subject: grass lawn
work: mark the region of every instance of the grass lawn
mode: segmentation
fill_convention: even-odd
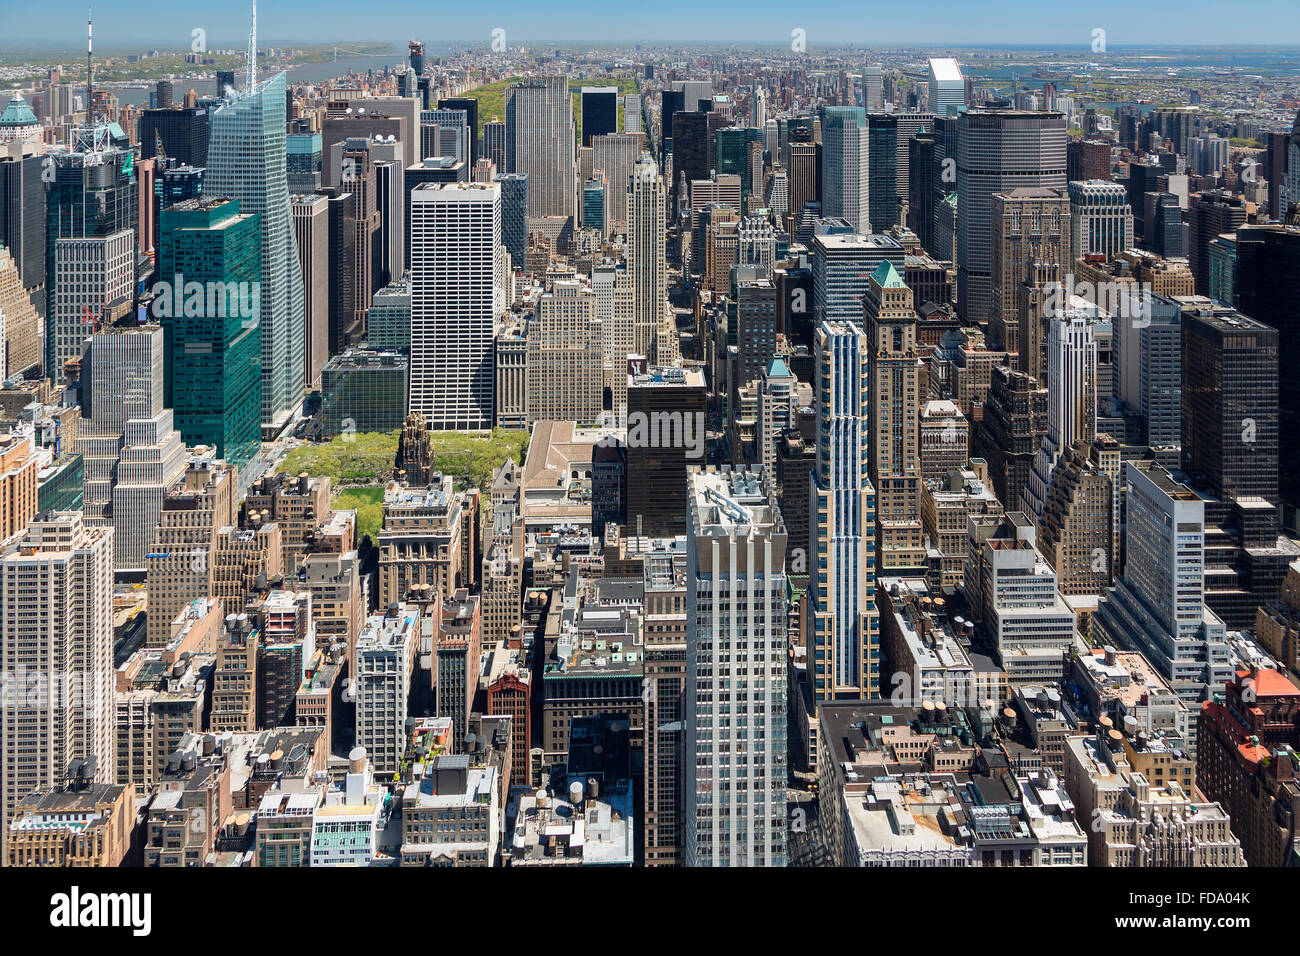
[[[339,510],[356,510],[358,514],[357,523],[357,535],[358,541],[368,535],[373,543],[378,543],[378,533],[382,524],[382,506],[384,491],[382,487],[345,488],[335,494],[332,506]]]
[[[350,484],[370,483],[389,476],[395,460],[400,430],[389,432],[362,433],[339,435],[328,443],[303,445],[289,452],[279,470],[291,474],[305,472],[312,477],[329,477],[334,486]]]
[[[483,124],[493,121],[505,122],[505,94],[508,87],[520,81],[521,77],[516,76],[497,81],[466,92],[460,95],[478,100],[479,137],[483,136]],[[573,110],[577,128],[577,138],[581,141],[581,100],[580,91],[582,86],[617,86],[621,95],[639,92],[638,79],[632,75],[618,78],[575,80],[570,84],[574,102]],[[620,104],[618,113],[620,128],[622,123],[622,108]]]

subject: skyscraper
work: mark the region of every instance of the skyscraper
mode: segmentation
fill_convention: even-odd
[[[786,781],[787,777],[786,576],[784,562],[787,535],[770,477],[758,470],[692,471],[688,493],[687,638],[684,779],[686,829],[684,863],[696,867],[749,866],[785,866],[787,859]]]
[[[868,163],[869,223],[871,233],[887,233],[892,226],[899,224],[900,215],[898,190],[900,177],[904,188],[908,182],[906,176],[897,176],[897,165],[901,156],[898,147],[900,128],[898,117],[892,114],[868,114],[866,118],[868,134]],[[901,155],[904,164],[907,157],[904,151]]]
[[[87,526],[80,512],[49,512],[37,516],[29,525],[22,548],[4,556],[0,563],[0,594],[6,612],[0,624],[0,659],[5,674],[15,677],[10,698],[1,712],[5,759],[0,764],[0,795],[3,799],[1,824],[6,833],[19,799],[35,790],[61,788],[74,760],[90,761],[83,767],[92,782],[109,783],[116,781],[116,744],[114,733],[113,604],[113,529]]]
[[[595,87],[583,86],[581,90],[581,112],[582,146],[590,146],[593,137],[612,134],[618,132],[618,104],[619,96],[617,87]]]
[[[811,617],[808,653],[813,694],[818,701],[875,697],[880,693],[879,620],[875,603],[876,567],[875,491],[869,477],[869,340],[856,322],[823,321],[816,333],[817,457],[809,553],[817,555],[817,566],[809,581]]]
[[[660,328],[670,314],[668,310],[665,213],[666,199],[663,180],[654,161],[648,154],[644,154],[635,167],[626,189],[626,203],[629,226],[627,251],[628,269],[633,279],[635,303],[633,344],[637,353],[647,357],[652,364],[660,364],[658,345]]]
[[[571,229],[576,213],[576,170],[572,100],[566,74],[528,77],[506,91],[506,139],[511,172],[529,175],[529,217],[555,216],[565,217]]]
[[[1134,246],[1133,210],[1128,202],[1127,190],[1120,184],[1108,180],[1073,182],[1068,183],[1071,224],[1071,242],[1074,259],[1096,254],[1108,259]]]
[[[958,120],[956,168],[957,208],[956,260],[958,269],[958,313],[967,324],[984,324],[990,320],[992,308],[992,196],[1020,187],[1066,187],[1065,172],[1066,121],[1063,114],[1002,109],[973,109],[962,113]]]
[[[845,219],[856,232],[872,233],[869,211],[869,132],[866,125],[865,111],[856,107],[826,107],[823,132],[822,175],[822,210],[825,217]]]
[[[493,339],[496,319],[504,307],[501,235],[501,185],[494,183],[424,184],[411,193],[411,316],[410,411],[424,416],[432,429],[491,429],[494,409]]]
[[[946,116],[957,112],[965,106],[965,80],[955,58],[930,58],[928,62],[929,69],[928,82],[928,104],[930,112],[938,116]]]
[[[1041,321],[1041,315],[1020,315],[1020,289],[1029,276],[1028,268],[1031,264],[1055,266],[1057,278],[1064,276],[1073,260],[1070,243],[1070,204],[1062,190],[1039,187],[1024,187],[993,195],[991,205],[991,298],[989,320],[989,333],[992,346],[1017,353],[1031,342],[1040,342],[1042,337],[1033,334],[1036,330],[1021,327],[1025,323]]]
[[[529,180],[526,173],[498,173],[493,180],[501,185],[502,229],[501,240],[505,250],[509,253],[512,267],[524,271],[526,267],[526,255],[528,231]]]
[[[868,342],[868,386],[870,406],[873,412],[869,454],[869,472],[876,494],[878,567],[883,571],[924,573],[925,553],[920,514],[920,488],[921,476],[919,426],[920,404],[916,314],[912,305],[912,292],[889,262],[883,262],[870,277],[864,301],[865,331]]]
[[[260,215],[262,228],[261,253],[262,424],[265,434],[279,434],[302,401],[304,380],[304,300],[302,275],[291,231],[286,169],[285,124],[285,75],[281,74],[225,101],[211,116],[211,135],[205,193],[239,201],[241,213]]]
[[[260,448],[261,395],[260,290],[260,217],[240,214],[238,201],[211,198],[187,200],[162,211],[158,265],[162,280],[184,289],[192,282],[204,283],[203,289],[215,291],[198,311],[160,298],[155,309],[166,331],[165,394],[174,411],[175,425],[189,445],[214,445],[219,457],[243,467]]]

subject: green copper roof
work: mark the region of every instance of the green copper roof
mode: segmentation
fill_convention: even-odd
[[[905,283],[890,262],[886,260],[881,262],[871,277],[883,288],[896,288],[905,287]]]
[[[0,127],[18,127],[38,124],[37,118],[27,103],[23,99],[16,92],[0,116]]]
[[[766,375],[770,378],[790,376],[790,372],[784,360],[779,357],[772,357],[766,370]]]

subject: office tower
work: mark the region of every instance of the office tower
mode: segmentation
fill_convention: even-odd
[[[185,109],[160,108],[143,110],[140,120],[140,158],[148,160],[161,154],[181,164],[202,168],[207,166],[210,134],[210,112],[207,108]]]
[[[1179,468],[1181,441],[1182,390],[1182,317],[1176,301],[1163,296],[1154,296],[1148,302],[1146,315],[1142,321],[1134,319],[1115,322],[1116,395],[1129,407],[1141,414],[1144,430],[1143,441],[1150,448],[1152,457],[1166,468]]]
[[[407,355],[397,352],[350,347],[346,352],[332,357],[321,373],[321,404],[316,416],[322,438],[327,439],[356,432],[390,432],[400,427],[406,418],[408,405],[407,385],[409,373]]]
[[[859,323],[862,319],[862,300],[867,290],[871,276],[882,262],[889,262],[897,273],[905,269],[904,248],[895,238],[885,235],[863,235],[842,222],[819,224],[812,239],[813,263],[813,314],[817,322]]]
[[[1145,217],[1146,229],[1145,245],[1154,253],[1167,259],[1186,259],[1188,255],[1189,239],[1189,225],[1184,222],[1179,197],[1171,193],[1162,192],[1144,194],[1148,206]]]
[[[806,205],[818,200],[818,192],[819,174],[817,156],[817,146],[811,142],[791,142],[788,147],[787,167],[789,179],[789,192],[788,215],[791,222],[795,221]]]
[[[232,70],[227,70],[217,69],[215,76],[215,96],[219,99],[226,97],[229,92],[233,92],[235,87],[235,72]]]
[[[114,135],[113,127],[101,125],[74,128],[71,152],[48,154],[45,159],[54,161],[52,170],[43,165],[42,178],[52,171],[54,179],[46,187],[46,278],[47,300],[44,368],[56,382],[63,381],[66,363],[80,356],[85,337],[110,306],[128,301],[135,290],[135,227],[138,223],[137,194],[132,175],[133,155],[123,137]]]
[[[1205,502],[1186,486],[1174,480],[1166,469],[1151,461],[1126,461],[1122,480],[1125,486],[1124,571],[1099,605],[1090,622],[1090,639],[1094,645],[1108,644],[1140,651],[1184,702],[1197,707],[1209,691],[1229,679],[1232,671],[1224,624],[1205,604]]]
[[[822,176],[822,210],[825,217],[845,219],[856,233],[872,233],[869,211],[870,186],[869,137],[864,110],[854,107],[826,107],[823,129]]]
[[[582,146],[590,146],[593,137],[616,133],[618,129],[618,107],[619,93],[617,87],[593,87],[583,86],[581,90],[581,112]]]
[[[1207,295],[1209,290],[1209,246],[1220,235],[1233,232],[1247,221],[1247,211],[1244,199],[1222,190],[1194,194],[1189,197],[1187,216],[1188,224],[1188,257],[1195,280],[1197,295]]]
[[[1235,671],[1214,690],[1221,695],[1201,706],[1197,730],[1196,785],[1210,798],[1223,804],[1248,866],[1284,867],[1297,833],[1293,815],[1296,809],[1295,754],[1300,741],[1292,714],[1300,704],[1300,689],[1284,672],[1253,666]]]
[[[526,267],[526,251],[528,236],[528,225],[529,181],[526,173],[498,173],[492,181],[500,184],[501,194],[502,218],[501,241],[510,258],[512,268],[523,271]]]
[[[511,158],[506,149],[506,128],[504,123],[499,121],[493,121],[483,124],[483,155],[494,163],[500,172],[511,172],[510,166]]]
[[[312,389],[319,386],[321,372],[329,356],[330,300],[331,296],[330,259],[329,200],[324,195],[295,195],[291,201],[291,214],[304,291],[304,383]]]
[[[738,356],[738,384],[743,385],[760,379],[777,351],[776,287],[769,279],[746,279],[737,273],[734,280],[733,297],[735,304],[734,333]]]
[[[473,710],[480,677],[480,658],[482,650],[482,627],[479,596],[470,596],[465,587],[435,598],[432,610],[436,615],[434,643],[437,670],[436,681],[437,700],[435,716],[452,718],[452,744],[458,752],[462,752],[470,714]]]
[[[635,344],[635,292],[633,278],[624,265],[609,263],[594,266],[592,272],[592,289],[597,301],[597,317],[600,322],[604,340],[603,355],[605,386],[610,390],[612,411],[618,412],[627,406],[627,365],[629,355],[639,354]]]
[[[1074,259],[1097,254],[1108,259],[1134,246],[1133,212],[1128,202],[1127,192],[1121,184],[1108,181],[1071,181],[1068,186],[1071,240]]]
[[[1038,523],[1038,539],[1040,550],[1059,576],[1061,593],[1067,595],[1095,596],[1101,594],[1111,583],[1118,541],[1113,532],[1118,525],[1114,511],[1119,499],[1112,481],[1100,463],[1092,459],[1090,446],[1080,442],[1064,448],[1053,471]]]
[[[922,482],[942,479],[952,471],[964,468],[971,457],[970,452],[969,422],[954,402],[945,399],[927,401],[921,407],[919,413],[919,452]]]
[[[473,97],[449,97],[440,99],[438,103],[438,109],[463,111],[466,115],[466,130],[468,137],[466,156],[467,165],[471,165],[479,158],[488,153],[480,151],[478,133],[479,128],[478,115],[478,100]]]
[[[286,175],[287,187],[291,195],[316,192],[322,185],[323,155],[321,134],[308,132],[288,132],[286,136]]]
[[[1078,442],[1089,443],[1096,438],[1098,349],[1094,328],[1097,312],[1095,307],[1080,305],[1051,316],[1048,321],[1046,389],[1048,394],[1047,430],[1035,460],[1020,507],[1035,522],[1042,511],[1053,470],[1063,449]]]
[[[74,760],[83,761],[87,777],[97,784],[116,780],[116,750],[114,737],[113,584],[113,530],[88,526],[79,512],[50,512],[35,518],[29,526],[21,548],[0,558],[0,577],[5,615],[0,625],[0,655],[5,673],[19,677],[22,687],[36,686],[37,691],[20,693],[2,711],[5,760],[0,771],[0,792],[5,834],[21,799],[34,791],[60,786]]]
[[[911,141],[917,136],[923,134],[932,134],[935,129],[936,117],[932,112],[907,110],[889,114],[897,125],[897,134],[895,138],[895,157],[892,161],[892,167],[896,182],[895,191],[897,198],[900,203],[910,195],[910,187],[909,149]],[[890,161],[885,159],[880,167],[884,169]]]
[[[708,114],[688,110],[677,113],[673,118],[673,137],[672,166],[673,180],[671,187],[674,208],[688,200],[687,196],[682,193],[683,184],[689,184],[697,180],[708,180],[713,169],[710,159],[712,149]]]
[[[420,113],[420,158],[437,157],[452,158],[468,167],[473,166],[473,160],[470,156],[470,139],[468,114],[466,110],[441,107],[434,110],[425,110]]]
[[[625,359],[628,433],[627,448],[627,522],[634,535],[655,537],[682,534],[687,526],[679,495],[686,491],[688,466],[703,462],[704,446],[705,383],[702,371],[631,363]]]
[[[775,222],[782,223],[786,220],[789,210],[789,179],[787,170],[782,166],[778,165],[772,171],[768,187],[766,202]]]
[[[798,425],[799,399],[798,379],[791,373],[783,358],[773,357],[757,381],[758,407],[755,441],[758,462],[775,481],[775,466],[777,442],[780,435]]]
[[[242,214],[258,214],[262,226],[261,315],[262,359],[262,423],[266,433],[278,434],[288,423],[303,397],[305,336],[303,278],[292,237],[285,163],[285,75],[281,74],[225,102],[211,115],[211,134],[205,190],[212,195],[238,200]]]
[[[601,418],[603,386],[603,337],[594,294],[574,280],[555,280],[550,289],[538,298],[535,319],[527,333],[527,413],[529,424],[538,421],[574,421],[580,424],[594,424]]]
[[[37,447],[32,436],[11,432],[0,436],[0,533],[6,541],[24,532],[28,523],[38,511],[38,473],[41,469],[37,460]]]
[[[414,592],[450,593],[460,587],[469,587],[477,592],[480,573],[478,491],[458,492],[453,489],[451,476],[432,473],[430,484],[417,486],[400,480],[391,481],[384,490],[383,525],[379,535],[379,559],[378,588],[380,606],[386,606]]]
[[[164,293],[153,307],[166,331],[165,398],[173,410],[175,425],[189,445],[215,446],[217,456],[241,467],[260,450],[261,393],[260,290],[260,217],[241,214],[238,201],[210,198],[185,201],[162,211],[158,273],[174,294]],[[182,296],[192,283],[203,283],[209,299],[196,315]]]
[[[972,434],[972,455],[988,460],[990,478],[999,500],[1003,502],[1018,503],[1027,487],[1036,454],[1046,433],[1047,423],[1047,390],[1033,377],[1004,365],[993,369],[982,419],[977,422]]]
[[[1236,230],[1236,305],[1241,312],[1278,330],[1278,368],[1279,432],[1283,435],[1300,434],[1300,374],[1296,371],[1300,360],[1300,329],[1296,324],[1300,309],[1300,229],[1294,226],[1244,225]],[[1300,448],[1290,441],[1281,443],[1279,448],[1280,492],[1288,527],[1296,527],[1296,509],[1300,504]]]
[[[8,248],[0,245],[0,314],[3,318],[3,340],[0,344],[0,353],[4,357],[4,377],[20,374],[38,365],[41,361],[40,348],[41,319],[23,284],[17,265]]]
[[[817,457],[809,549],[818,556],[817,572],[809,579],[810,628],[809,665],[814,698],[819,701],[876,697],[881,691],[876,583],[876,493],[869,477],[871,440],[869,369],[870,340],[856,322],[824,320],[816,334]],[[825,554],[826,569],[819,567]]]
[[[506,132],[510,171],[529,175],[529,217],[559,216],[567,220],[570,228],[575,216],[576,190],[576,170],[572,105],[567,75],[530,77],[512,86],[506,91]]]
[[[642,114],[642,95],[638,93],[625,94],[621,99],[623,104],[623,131],[632,134],[641,133],[643,129]]]
[[[1182,301],[1182,469],[1190,475],[1203,479],[1217,497],[1235,499],[1261,499],[1275,506],[1278,502],[1279,396],[1278,357],[1279,337],[1278,330],[1226,308],[1195,309],[1196,300]]]
[[[1018,353],[1032,336],[1021,324],[1042,321],[1039,312],[1022,316],[1019,307],[1019,292],[1028,275],[1031,264],[1055,265],[1063,276],[1072,261],[1070,231],[1070,202],[1062,189],[1024,186],[991,196],[991,257],[989,335],[992,346]]]
[[[992,196],[1021,187],[1065,188],[1066,121],[1063,114],[1002,109],[967,110],[958,120],[956,176],[957,201],[956,258],[958,269],[958,313],[966,324],[985,324],[990,320],[992,309]]]
[[[787,772],[786,579],[784,560],[787,536],[769,476],[749,470],[692,471],[689,490],[687,645],[685,744],[683,792],[687,800],[684,863],[688,866],[785,866],[787,854],[785,793]]]
[[[934,171],[935,165],[935,138],[933,133],[922,133],[912,138],[909,144],[907,161],[909,180],[907,226],[915,233],[922,248],[928,252],[933,250],[934,221],[936,196]]]
[[[930,58],[928,62],[929,69],[928,82],[928,110],[937,116],[948,116],[961,110],[966,105],[965,79],[956,60],[951,58]]]
[[[1111,144],[1105,140],[1084,139],[1067,142],[1067,180],[1071,182],[1080,181],[1111,180]]]
[[[1215,134],[1190,137],[1187,142],[1187,154],[1188,172],[1200,176],[1206,176],[1223,170],[1229,163],[1229,141]]]
[[[356,705],[356,744],[365,749],[377,773],[389,775],[397,772],[406,750],[408,701],[419,648],[420,609],[416,604],[395,604],[385,610],[368,618],[357,641],[354,685]]]
[[[666,198],[663,179],[649,154],[643,154],[635,166],[626,191],[628,223],[627,263],[633,281],[634,295],[633,344],[636,353],[647,357],[652,364],[660,364],[659,345],[661,328],[671,315],[668,305],[666,247]]]
[[[350,232],[349,260],[339,264],[350,276],[352,288],[351,304],[352,314],[346,317],[347,325],[331,338],[331,352],[336,353],[360,342],[364,335],[366,313],[370,305],[374,290],[379,287],[379,270],[381,219],[379,207],[378,176],[369,140],[357,138],[344,141],[342,155],[343,188],[353,197],[346,207],[342,227]]]
[[[1011,685],[1058,681],[1075,638],[1075,614],[1058,592],[1058,576],[1039,551],[1034,525],[1020,512],[1009,512],[996,519],[970,521],[969,557],[962,580],[976,620],[980,622],[993,644],[997,658]]]
[[[422,414],[434,429],[491,429],[493,420],[493,337],[497,317],[505,306],[501,280],[502,189],[499,184],[422,185],[411,193],[411,278],[412,299],[410,410]]]
[[[632,134],[612,134],[595,137],[591,141],[593,170],[603,172],[607,184],[606,197],[606,234],[624,234],[628,228],[628,185],[641,153],[640,137]]]
[[[862,77],[864,107],[869,112],[881,112],[885,107],[885,101],[883,87],[883,69],[878,66],[864,66],[861,71]]]
[[[597,230],[603,238],[606,234],[606,180],[602,177],[588,179],[583,185],[583,197],[581,213],[583,228]]]
[[[44,157],[38,154],[24,154],[23,147],[11,144],[5,149],[0,149],[0,243],[10,254],[18,276],[19,286],[28,297],[38,316],[44,316],[48,305],[46,293],[46,206],[45,187],[41,175]],[[25,347],[18,347],[19,358],[15,359],[16,334],[13,330],[13,313],[19,306],[6,302],[3,306],[9,316],[9,360],[13,374],[41,361],[39,328],[33,328]],[[20,366],[12,366],[15,361],[27,362]]]
[[[186,606],[213,593],[214,556],[218,529],[236,524],[237,470],[221,462],[195,456],[189,460],[182,482],[166,494],[146,557],[146,586],[147,592],[146,647],[163,647],[172,639],[171,624]]]
[[[898,117],[892,114],[868,114],[866,120],[868,139],[868,188],[869,232],[878,234],[888,232],[891,227],[899,223],[899,178],[897,168],[900,152],[898,145],[900,131]]]
[[[867,369],[869,399],[874,413],[868,446],[869,474],[876,493],[878,568],[889,571],[922,569],[925,561],[919,510],[921,472],[919,450],[919,372],[916,337],[917,316],[912,306],[912,293],[890,263],[884,261],[870,277],[864,301],[864,330],[869,344]]]
[[[1281,179],[1282,185],[1279,196],[1279,207],[1278,218],[1284,221],[1291,215],[1291,207],[1300,201],[1300,111],[1298,111],[1291,130],[1287,138],[1285,161],[1282,165],[1284,172],[1280,178],[1275,171],[1274,176]]]
[[[173,426],[173,413],[164,403],[165,332],[158,324],[139,325],[131,318],[127,323],[90,335],[82,362],[82,421],[78,431],[78,449],[85,461],[85,512],[89,521],[114,526],[115,570],[144,569],[145,555],[167,491],[181,480],[185,470],[185,442]]]
[[[710,165],[715,176],[728,175],[740,176],[742,195],[748,198],[753,189],[752,171],[750,161],[750,144],[755,142],[758,131],[750,128],[735,126],[729,126],[717,130],[713,140],[715,162]]]
[[[357,231],[354,227],[358,195],[337,187],[324,187],[319,191],[326,201],[326,214],[325,219],[328,235],[328,271],[331,278],[328,288],[329,293],[327,341],[328,351],[332,354],[346,348],[356,330],[354,326],[360,281],[355,271]]]

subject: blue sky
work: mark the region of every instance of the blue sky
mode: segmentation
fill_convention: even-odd
[[[511,46],[561,40],[788,42],[792,28],[804,28],[810,47],[830,43],[942,45],[1013,44],[1089,45],[1094,27],[1105,28],[1111,46],[1169,44],[1300,43],[1300,21],[1295,0],[1251,0],[1248,15],[1228,15],[1224,4],[1190,0],[1180,5],[1135,3],[1131,0],[1080,0],[1067,6],[1041,0],[922,0],[918,2],[825,0],[803,3],[781,0],[615,0],[602,4],[572,0],[506,0],[437,6],[427,3],[358,3],[354,0],[264,0],[259,5],[259,38],[269,43],[424,39],[426,43],[480,41],[486,48],[493,28],[504,27]],[[95,4],[96,36],[103,44],[188,47],[193,28],[204,28],[211,46],[240,46],[247,33],[249,5],[174,0],[164,4],[146,0],[100,0]],[[7,31],[0,48],[30,40],[80,43],[84,34],[85,0],[47,0],[37,3],[2,0]]]

